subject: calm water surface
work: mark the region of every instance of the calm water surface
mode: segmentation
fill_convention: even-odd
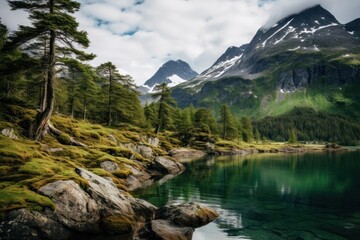
[[[194,233],[193,240],[214,239],[218,240],[237,239],[289,239],[293,240],[310,239],[360,239],[360,151],[341,153],[316,153],[297,155],[261,154],[241,156],[211,157],[186,163],[187,169],[185,173],[165,183],[139,191],[134,194],[158,206],[186,201],[196,201],[215,209],[221,214],[220,218],[204,227],[197,229]]]

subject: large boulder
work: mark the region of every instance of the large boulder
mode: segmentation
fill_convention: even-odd
[[[132,197],[124,192],[120,192],[120,191],[113,182],[108,180],[93,173],[85,169],[81,168],[76,168],[75,170],[78,174],[89,182],[89,186],[86,190],[95,201],[101,205],[102,214],[106,212],[111,215],[113,215],[116,213],[128,215],[133,215],[133,213],[129,200]]]
[[[156,157],[153,162],[153,168],[158,171],[162,173],[169,174],[174,174],[172,175],[178,174],[184,171],[185,169],[185,167],[180,163],[169,159],[165,157]]]
[[[58,181],[47,184],[40,188],[39,192],[47,196],[52,199],[56,206],[54,213],[56,219],[57,219],[63,224],[71,229],[74,229],[80,232],[98,232],[99,228],[98,224],[100,217],[99,208],[96,202],[84,191],[80,188],[78,184],[71,180],[66,181]]]
[[[156,213],[155,219],[164,219],[181,226],[185,226],[195,228],[197,228],[205,225],[219,217],[219,214],[213,210],[209,208],[193,202],[185,203],[177,205],[173,204],[164,206],[158,209]]]
[[[135,218],[135,214],[130,203],[135,199],[127,193],[121,191],[117,188],[113,182],[99,176],[85,169],[81,168],[76,168],[75,170],[78,174],[89,182],[89,186],[87,189],[87,191],[94,200],[99,204],[100,208],[100,224],[101,230],[105,233],[109,235],[122,235],[131,236],[136,231],[137,225]]]
[[[140,231],[139,236],[141,239],[156,240],[191,240],[193,235],[194,229],[189,227],[183,227],[176,225],[173,224],[168,221],[164,220],[154,220],[149,223]]]
[[[17,209],[19,210],[14,210],[8,213],[0,224],[0,239],[14,239],[39,240],[48,239],[59,240],[68,239],[72,236],[73,232],[71,231],[63,225],[44,214],[36,211],[31,211],[27,209]]]

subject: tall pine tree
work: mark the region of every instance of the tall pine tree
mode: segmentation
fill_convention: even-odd
[[[40,140],[44,137],[48,130],[51,116],[54,108],[54,83],[56,76],[56,68],[57,64],[62,63],[66,58],[75,57],[84,60],[91,60],[95,55],[87,54],[74,46],[88,47],[89,43],[86,32],[77,30],[78,24],[72,14],[79,10],[80,6],[78,2],[70,0],[37,0],[17,1],[7,0],[12,10],[22,9],[28,12],[32,26],[20,26],[18,30],[10,37],[9,48],[17,47],[25,43],[33,42],[42,37],[48,39],[45,44],[48,52],[40,54],[45,54],[46,66],[45,70],[44,93],[42,97],[44,101],[44,105],[43,109],[39,109],[38,113],[35,118],[30,127],[29,134],[30,138],[36,140]]]
[[[171,96],[171,92],[169,88],[166,83],[161,83],[163,84],[158,85],[154,88],[156,92],[151,96],[156,100],[158,100],[158,110],[155,131],[156,135],[160,130],[165,129],[168,127],[172,124],[172,117],[173,107],[171,106],[175,105],[175,101]]]

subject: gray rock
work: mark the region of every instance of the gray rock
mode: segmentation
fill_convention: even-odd
[[[203,226],[216,219],[220,215],[213,210],[209,208],[193,202],[185,203],[177,205],[173,204],[171,205],[167,205],[158,209],[156,213],[155,219],[164,219],[181,226],[185,226],[195,228]]]
[[[156,157],[153,163],[153,165],[154,169],[166,174],[178,174],[184,171],[185,169],[185,167],[180,163],[169,159],[165,157]]]
[[[137,145],[134,147],[134,151],[138,153],[145,158],[148,158],[149,159],[153,157],[153,153],[151,148],[147,146],[143,145]]]
[[[129,237],[133,235],[137,228],[137,223],[135,220],[135,213],[132,208],[131,202],[135,201],[133,197],[126,193],[118,189],[112,181],[109,181],[87,170],[80,168],[76,168],[75,171],[82,177],[88,181],[90,186],[87,189],[87,191],[90,195],[98,204],[100,208],[100,227],[102,231],[106,234],[111,235],[123,235]]]
[[[51,198],[54,203],[55,203],[56,207],[54,214],[59,221],[66,226],[72,229],[82,232],[99,232],[98,224],[100,217],[99,208],[96,202],[84,191],[80,188],[78,184],[71,180],[67,181],[58,181],[51,183],[45,185],[39,189],[39,192]]]
[[[113,172],[119,170],[119,168],[118,164],[111,161],[105,161],[100,164],[101,168],[109,172]]]
[[[133,199],[135,200],[131,201],[131,205],[135,213],[135,215],[138,221],[144,222],[148,222],[154,219],[156,210],[157,210],[157,207],[146,201],[141,199]]]
[[[126,164],[124,164],[125,167],[132,171],[133,175],[138,179],[139,179],[140,182],[145,182],[147,180],[151,178],[150,174],[145,171],[146,170],[141,170],[133,166]]]
[[[131,143],[127,143],[123,146],[139,154],[145,158],[147,158],[149,159],[153,157],[152,149],[149,147],[145,145],[141,144],[135,145]]]
[[[0,239],[38,240],[49,239],[58,240],[69,239],[73,233],[63,225],[40,212],[32,211],[25,209],[17,209],[19,210],[14,210],[8,213],[0,224]]]
[[[129,216],[133,216],[134,212],[133,212],[129,201],[132,197],[123,193],[116,187],[114,183],[103,178],[89,171],[82,168],[76,168],[75,170],[78,174],[89,182],[89,187],[87,191],[94,200],[100,205],[101,209],[101,215],[115,215],[120,214]]]
[[[10,127],[6,127],[8,128],[4,128],[1,132],[3,135],[8,137],[12,139],[18,140],[19,139],[17,135],[14,133],[14,129]]]
[[[182,148],[178,148],[169,151],[169,155],[175,158],[180,160],[186,158],[184,159],[198,158],[202,157],[206,155],[206,153],[202,151],[194,149]]]
[[[147,141],[147,143],[155,147],[158,147],[159,143],[159,139],[155,137],[156,138],[149,137]]]
[[[139,179],[138,179],[133,175],[129,175],[126,179],[127,184],[128,184],[127,188],[129,191],[133,191],[134,190],[142,187],[143,186]]]
[[[140,232],[139,236],[143,239],[154,240],[152,239],[163,240],[191,240],[193,235],[194,229],[189,227],[183,227],[175,225],[165,220],[154,220],[150,222],[152,223],[147,224]]]

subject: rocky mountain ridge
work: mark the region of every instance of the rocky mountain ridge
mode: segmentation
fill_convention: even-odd
[[[197,106],[216,108],[223,103],[227,103],[238,112],[244,111],[255,117],[264,116],[273,112],[284,112],[285,108],[280,110],[279,100],[285,106],[292,96],[287,94],[300,90],[305,90],[309,87],[313,89],[332,89],[325,97],[325,92],[315,93],[322,95],[328,106],[333,105],[336,109],[335,96],[339,96],[353,108],[358,104],[354,94],[350,91],[339,92],[342,85],[359,83],[360,75],[360,42],[357,36],[357,19],[348,24],[340,24],[334,16],[319,5],[312,7],[282,19],[269,28],[260,28],[251,41],[230,65],[225,68],[214,69],[214,65],[194,79],[173,88],[173,95],[182,108],[190,104]],[[308,107],[317,107],[318,104],[311,100]],[[208,78],[204,78],[205,74],[210,72],[217,73]],[[312,94],[307,97],[313,98]]]

